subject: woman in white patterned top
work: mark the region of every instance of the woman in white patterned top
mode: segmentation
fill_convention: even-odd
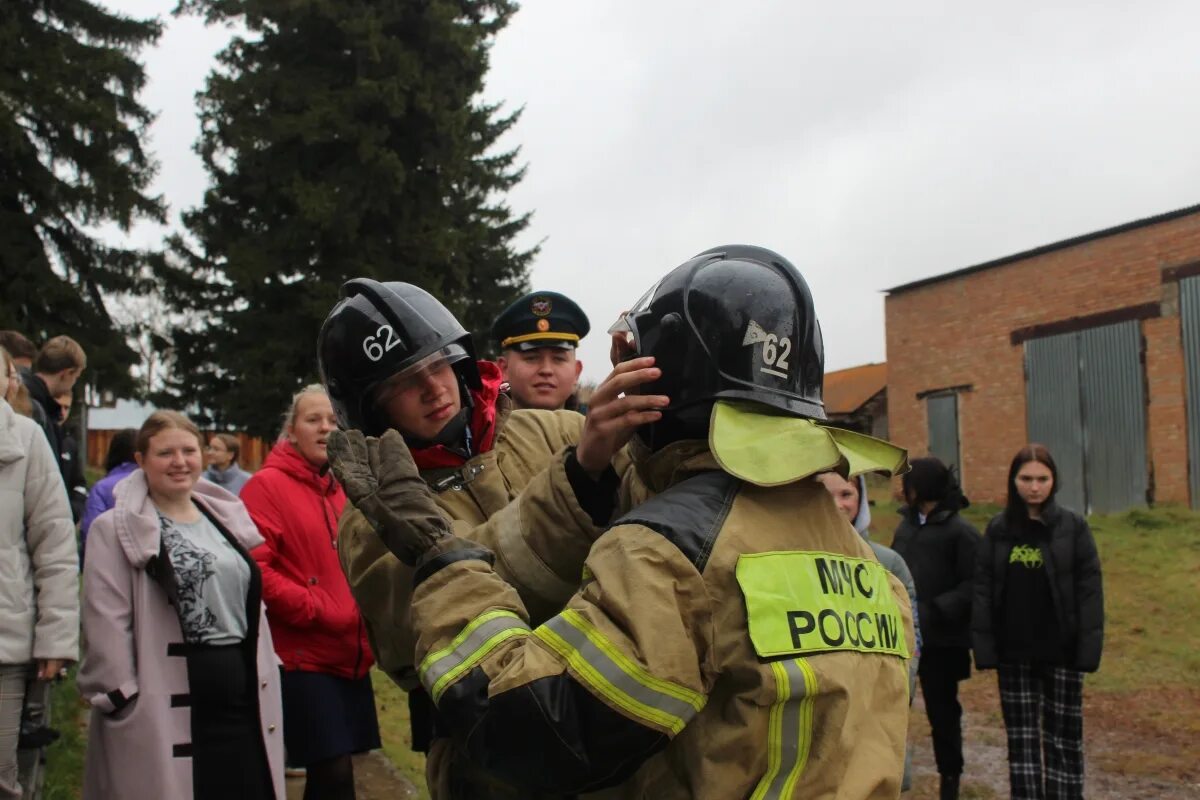
[[[115,487],[115,507],[98,517],[90,530],[84,578],[83,628],[87,645],[77,683],[93,707],[85,772],[85,797],[152,797],[259,800],[284,797],[280,690],[277,663],[263,608],[261,573],[248,551],[263,542],[241,502],[232,493],[200,479],[202,442],[195,426],[181,413],[160,410],[149,418],[138,433],[135,458],[140,468]]]

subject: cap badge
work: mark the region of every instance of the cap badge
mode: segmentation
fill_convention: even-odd
[[[552,303],[550,298],[540,296],[532,299],[530,306],[530,310],[535,316],[542,317],[548,316],[552,310]]]
[[[550,324],[548,320],[544,318],[537,320],[536,326],[539,332],[546,332],[550,329]]]

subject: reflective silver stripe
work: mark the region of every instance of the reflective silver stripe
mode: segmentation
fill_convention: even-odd
[[[772,710],[768,740],[768,770],[752,795],[750,800],[783,800],[794,797],[798,779],[807,761],[812,739],[812,717],[816,678],[807,662],[799,659],[787,659],[772,663],[772,670],[776,677],[778,696],[777,704]]]
[[[438,685],[454,670],[463,669],[472,663],[478,663],[494,647],[511,636],[528,633],[529,627],[516,616],[507,611],[487,619],[467,632],[471,625],[463,630],[468,634],[460,640],[456,637],[449,652],[435,653],[427,658],[420,668],[420,681],[436,702],[444,688]],[[491,639],[499,637],[490,647],[486,647]],[[502,636],[506,631],[511,631],[510,636]]]
[[[630,660],[630,667],[643,674],[637,675],[623,667],[575,625],[571,623],[569,611],[551,619],[535,633],[547,630],[575,652],[566,658],[584,683],[597,693],[650,724],[678,733],[704,705],[706,699],[701,694],[653,677],[643,668]],[[695,698],[692,702],[654,687],[651,683],[671,688],[676,694]],[[552,642],[546,642],[557,651]]]

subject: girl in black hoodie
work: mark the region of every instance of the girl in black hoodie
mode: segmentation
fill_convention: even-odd
[[[961,723],[962,709],[958,699],[958,682],[970,676],[970,631],[972,583],[980,535],[958,512],[969,505],[950,469],[935,457],[914,459],[911,471],[903,476],[903,489],[907,506],[901,510],[902,521],[897,529],[892,546],[905,560],[915,580],[923,647],[918,675],[932,732],[935,759],[941,779],[940,798],[950,800],[957,798],[963,765]]]
[[[977,669],[997,668],[1001,703],[1007,732],[1011,797],[1074,800],[1083,796],[1082,673],[1096,671],[1100,662],[1104,618],[1101,571],[1094,539],[1084,518],[1054,503],[1058,471],[1046,447],[1032,443],[1017,453],[1009,469],[1007,509],[990,521],[977,563],[971,631]]]

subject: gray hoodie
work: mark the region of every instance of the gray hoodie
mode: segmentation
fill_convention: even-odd
[[[853,521],[853,526],[873,550],[881,564],[901,581],[909,595],[914,617],[914,628],[916,636],[917,652],[919,653],[922,645],[919,622],[917,618],[917,603],[915,583],[910,570],[902,556],[892,549],[870,540],[869,528],[871,520],[865,477],[861,475],[857,477],[860,498],[858,511]]]
[[[202,477],[235,495],[239,495],[242,488],[251,477],[251,473],[242,469],[235,461],[227,468],[222,470],[213,465],[208,466],[202,473]]]
[[[900,580],[908,592],[912,609],[916,648],[909,665],[910,703],[914,692],[922,645],[915,585],[911,572],[902,556],[892,549],[870,540],[869,528],[871,520],[865,477],[860,475],[857,479],[860,499],[858,511],[853,521],[853,526],[870,546],[883,566]],[[903,777],[901,791],[908,791],[912,785],[912,748],[906,748]]]

